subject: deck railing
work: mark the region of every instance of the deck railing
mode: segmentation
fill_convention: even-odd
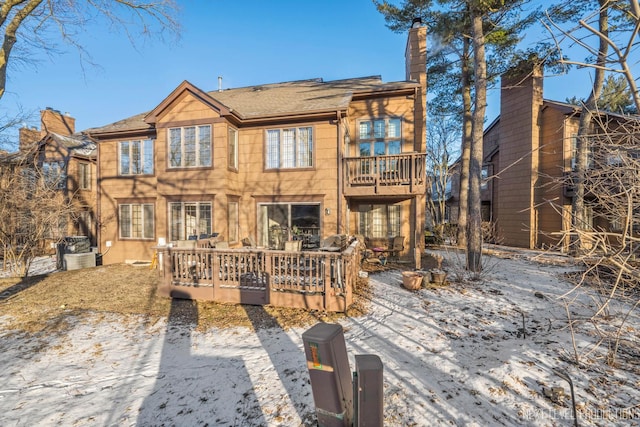
[[[345,158],[345,167],[344,192],[346,196],[385,194],[391,195],[398,194],[417,194],[425,191],[426,180],[425,169],[425,153],[407,153],[392,155],[356,157]]]
[[[358,275],[360,255],[355,243],[342,252],[297,252],[249,248],[235,249],[158,247],[158,256],[161,261],[159,292],[162,296],[222,302],[251,304],[255,305],[270,304],[275,306],[304,308],[328,311],[344,311],[351,305],[353,298],[353,288]]]

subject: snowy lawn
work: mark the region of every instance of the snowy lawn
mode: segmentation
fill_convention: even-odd
[[[400,271],[393,270],[369,275],[373,293],[369,315],[342,320],[352,370],[356,354],[378,354],[384,365],[384,404],[385,426],[455,425],[460,426],[573,426],[569,385],[553,369],[567,373],[574,385],[580,426],[640,425],[640,362],[636,356],[622,357],[617,367],[605,365],[606,347],[593,348],[598,336],[587,321],[568,329],[565,306],[556,298],[572,288],[563,278],[571,265],[539,263],[521,256],[509,259],[492,258],[485,282],[411,291],[402,288]],[[300,335],[307,329],[253,328],[210,329],[200,333],[188,319],[198,317],[193,304],[184,301],[175,304],[176,315],[152,324],[143,318],[96,317],[95,322],[80,322],[64,336],[28,336],[0,329],[0,406],[3,426],[66,425],[82,426],[105,425],[155,425],[264,426],[315,425],[314,404]],[[640,322],[635,311],[626,324],[631,347],[638,349]],[[583,306],[571,306],[572,317],[587,314],[590,302],[586,297]],[[563,387],[565,395],[544,397],[543,388]],[[576,350],[581,356],[581,366],[572,363]],[[615,310],[610,311],[611,322],[619,321]]]

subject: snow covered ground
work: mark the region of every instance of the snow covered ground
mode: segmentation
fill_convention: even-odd
[[[484,283],[411,291],[402,288],[400,271],[388,271],[370,275],[373,293],[369,315],[342,321],[352,370],[356,354],[377,354],[384,364],[384,404],[385,426],[455,425],[460,426],[558,426],[573,425],[569,386],[553,369],[561,369],[574,382],[580,426],[640,425],[640,365],[626,362],[615,368],[602,364],[600,349],[585,355],[597,338],[587,323],[573,328],[576,349],[585,354],[582,368],[570,363],[574,350],[564,305],[556,298],[572,288],[563,278],[570,265],[539,264],[525,258],[496,260]],[[280,426],[315,425],[314,404],[301,338],[304,329],[265,328],[256,332],[248,328],[215,329],[197,332],[182,314],[151,325],[143,318],[126,320],[114,317],[79,323],[66,337],[19,336],[0,329],[0,408],[3,426],[66,425],[137,425]],[[566,396],[555,403],[543,395],[543,388],[562,387]],[[637,349],[639,322],[636,313],[627,324]],[[572,308],[577,317],[581,308]]]
[[[56,271],[56,256],[43,256],[35,258],[30,266],[29,271],[29,275],[32,276],[46,274],[51,273]],[[6,269],[2,269],[0,264],[0,278],[5,277],[9,277],[12,275],[12,271],[8,268]]]

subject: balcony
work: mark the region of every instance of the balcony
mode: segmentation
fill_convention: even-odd
[[[344,185],[343,192],[346,197],[399,196],[411,196],[425,193],[426,189],[425,158],[425,153],[405,153],[396,155],[357,157],[344,158]]]

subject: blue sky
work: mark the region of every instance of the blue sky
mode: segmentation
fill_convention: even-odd
[[[24,111],[34,113],[28,125],[39,125],[39,110],[50,107],[75,116],[77,130],[104,125],[153,108],[185,79],[205,90],[217,90],[218,76],[223,76],[223,88],[321,77],[328,80],[375,75],[381,75],[384,81],[404,80],[404,54],[406,35],[390,32],[371,0],[279,1],[182,1],[179,19],[182,27],[181,40],[140,40],[133,47],[126,35],[102,25],[94,26],[79,38],[92,57],[95,66],[82,61],[76,49],[61,44],[62,53],[49,56],[38,54],[36,64],[10,68],[6,95],[0,102],[1,112],[10,113],[20,104]],[[549,78],[545,82],[545,98],[561,100],[573,95],[584,96],[586,79],[575,72],[570,76]],[[495,90],[490,93],[488,112],[489,122],[500,111]]]

